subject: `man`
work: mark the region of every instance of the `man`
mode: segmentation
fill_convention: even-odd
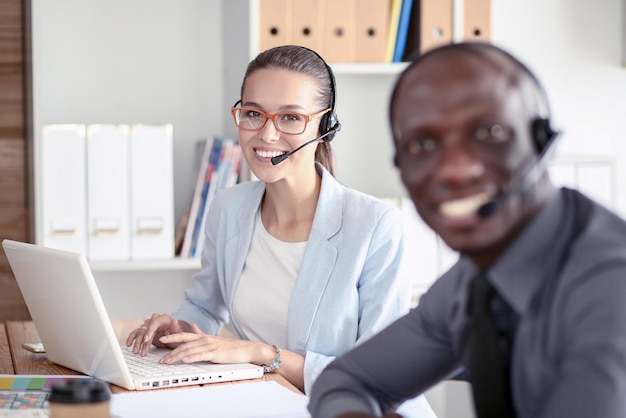
[[[477,417],[566,418],[626,418],[626,224],[622,219],[574,190],[553,188],[545,165],[557,135],[550,126],[547,98],[538,81],[526,67],[508,53],[490,44],[463,43],[444,46],[427,52],[405,70],[396,83],[390,105],[390,120],[401,178],[420,216],[451,248],[460,252],[461,258],[421,299],[418,306],[372,339],[331,363],[322,373],[311,391],[310,411],[314,417],[339,417],[393,416],[396,404],[464,371],[471,381]],[[487,344],[493,334],[494,345]]]

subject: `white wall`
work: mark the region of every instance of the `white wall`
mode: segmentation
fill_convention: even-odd
[[[626,216],[626,195],[619,193],[626,185],[626,68],[622,66],[621,50],[626,40],[622,19],[624,2],[620,0],[596,0],[592,2],[576,0],[529,0],[524,1],[493,0],[493,35],[494,41],[510,50],[531,66],[542,81],[550,98],[555,124],[563,129],[559,155],[577,156],[584,159],[595,156],[615,160],[616,182],[614,186],[616,202],[615,208],[622,216]]]
[[[191,195],[194,142],[210,134],[223,132],[223,114],[229,110],[222,108],[222,77],[221,0],[187,0],[181,1],[159,0],[32,0],[34,119],[35,143],[37,147],[42,125],[56,123],[139,123],[154,124],[173,123],[175,147],[175,220],[179,219]]]
[[[387,107],[392,86],[397,74],[337,74],[337,115],[342,124],[342,130],[331,143],[336,157],[336,177],[344,184],[379,197],[393,197],[405,195],[398,173],[392,162],[393,148],[387,121]]]
[[[581,1],[577,0],[492,0],[492,36],[494,42],[512,52],[528,64],[542,81],[550,98],[554,123],[563,130],[558,156],[581,158],[599,157],[615,161],[616,173],[615,193],[617,209],[622,216],[626,215],[626,194],[616,192],[626,187],[626,116],[626,68],[621,66],[621,54],[625,36],[622,21],[623,1],[617,0]],[[338,74],[337,78],[338,88],[338,114],[344,128],[333,143],[338,162],[337,177],[346,184],[381,197],[389,197],[404,194],[395,169],[391,163],[392,147],[386,119],[389,94],[396,75],[348,75]]]

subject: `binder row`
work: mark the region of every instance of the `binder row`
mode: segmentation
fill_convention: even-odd
[[[56,124],[43,126],[41,146],[42,232],[42,245],[82,253],[90,260],[130,260],[171,259],[174,255],[173,152],[172,125],[113,125]]]
[[[385,63],[410,61],[426,50],[441,44],[453,42],[453,0],[259,0],[259,47],[261,51],[283,44],[299,44],[315,50],[330,63],[358,62]],[[488,41],[490,37],[491,0],[463,0],[463,39]]]
[[[232,186],[238,182],[242,158],[240,145],[234,139],[210,136],[199,144],[201,158],[198,164],[197,176],[191,203],[181,219],[176,235],[176,254],[183,258],[196,258],[200,256],[204,243],[204,232],[206,216],[212,199],[219,190]]]

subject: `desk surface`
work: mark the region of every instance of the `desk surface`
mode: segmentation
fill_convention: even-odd
[[[82,374],[56,364],[48,360],[45,354],[38,354],[32,353],[22,348],[21,344],[25,342],[40,342],[36,329],[32,321],[15,321],[0,325],[0,372],[7,374],[42,374],[47,375]],[[138,326],[143,320],[112,320],[113,326],[119,340],[123,341],[130,331]],[[213,383],[208,385],[236,384],[241,382],[262,381],[275,381],[300,394],[299,390],[279,374],[266,374],[261,378],[242,381]],[[120,393],[129,391],[115,385],[111,385],[112,393]],[[174,390],[173,389],[156,389],[159,390]]]
[[[15,373],[8,343],[8,339],[6,331],[5,323],[0,323],[0,374],[13,374]]]

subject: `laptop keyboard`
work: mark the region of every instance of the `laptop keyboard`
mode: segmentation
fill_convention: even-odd
[[[130,371],[135,374],[146,377],[152,377],[176,374],[185,374],[196,373],[202,370],[202,368],[188,364],[180,364],[168,365],[159,363],[161,356],[150,353],[147,356],[143,357],[132,352],[132,348],[128,348],[127,350],[122,350],[127,364]]]

